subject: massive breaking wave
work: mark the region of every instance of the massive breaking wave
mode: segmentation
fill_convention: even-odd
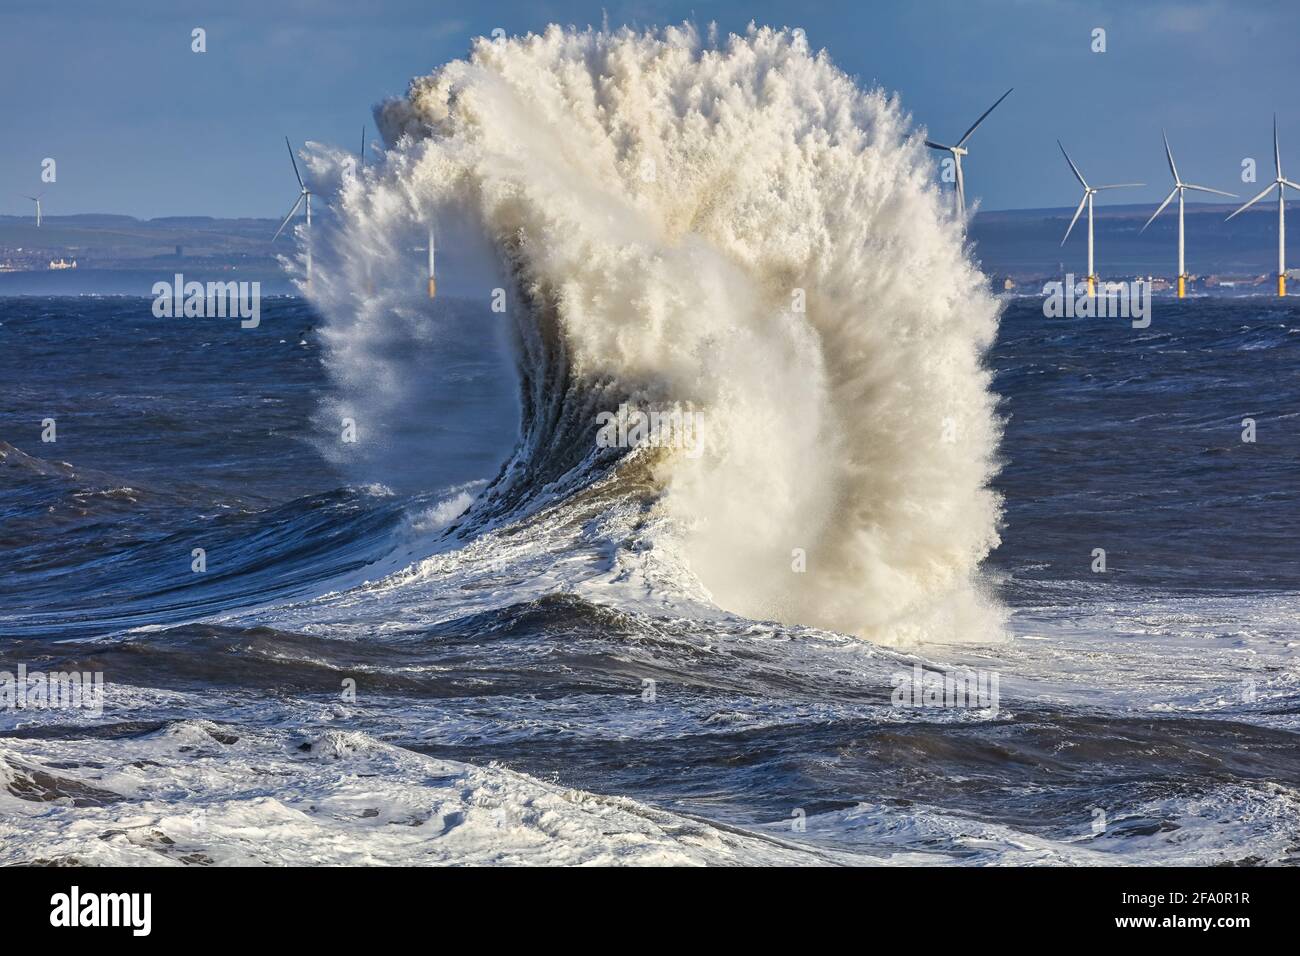
[[[590,486],[641,515],[639,549],[673,553],[725,610],[858,634],[878,641],[987,640],[1001,632],[1001,612],[979,586],[979,563],[998,542],[999,500],[990,489],[1000,428],[983,356],[995,334],[999,307],[965,249],[963,231],[936,188],[920,135],[895,99],[880,90],[862,91],[797,31],[757,28],[721,40],[687,26],[651,32],[549,29],[543,35],[478,41],[467,60],[449,63],[375,111],[386,151],[362,170],[343,152],[316,147],[308,161],[317,189],[334,191],[331,216],[315,230],[312,297],[321,314],[336,393],[329,416],[353,415],[373,442],[359,453],[413,455],[389,440],[404,417],[427,413],[416,398],[446,370],[413,360],[413,344],[438,334],[445,301],[428,302],[418,272],[426,223],[480,237],[501,265],[512,320],[522,410],[518,448],[460,523],[461,536],[542,507],[564,507]],[[701,424],[699,454],[644,448],[633,453],[597,447],[598,415],[625,404],[638,409],[688,409]]]

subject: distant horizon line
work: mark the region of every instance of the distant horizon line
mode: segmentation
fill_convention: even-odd
[[[42,221],[83,217],[126,218],[139,222],[150,222],[173,219],[199,219],[217,221],[259,221],[280,222],[281,216],[261,216],[253,215],[231,216],[219,216],[207,214],[173,214],[144,217],[130,213],[108,212],[84,212],[47,214],[42,212]],[[1068,216],[1073,212],[1074,205],[1061,206],[1040,206],[979,209],[973,213],[971,218],[989,214],[1051,212],[1061,211]],[[1096,206],[1097,211],[1149,208],[1160,203],[1152,201],[1135,203],[1115,203]],[[1188,200],[1185,206],[1205,209],[1216,207],[1236,208],[1236,202],[1195,201]],[[31,213],[0,213],[0,220],[30,220],[34,218]],[[1273,207],[1269,205],[1247,211],[1270,211]],[[1300,199],[1293,200],[1287,199],[1287,205],[1300,204]]]

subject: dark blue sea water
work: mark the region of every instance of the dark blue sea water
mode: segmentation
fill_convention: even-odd
[[[380,467],[350,461],[335,439],[321,335],[309,307],[293,298],[267,300],[256,331],[227,320],[156,320],[142,298],[0,299],[0,666],[102,670],[111,690],[102,716],[6,711],[0,724],[1,805],[6,860],[142,861],[455,860],[549,839],[559,861],[610,850],[591,814],[671,861],[716,852],[739,860],[923,862],[1293,862],[1300,842],[1300,676],[1293,651],[1300,640],[1300,302],[1267,299],[1156,301],[1150,329],[1115,320],[1046,320],[1036,298],[1010,301],[990,361],[1006,421],[998,488],[1006,503],[1003,542],[986,563],[990,587],[1009,608],[1009,643],[978,649],[897,651],[794,627],[603,606],[563,585],[564,562],[607,560],[585,525],[526,524],[484,542],[450,546],[437,537],[508,456],[519,415],[512,370],[485,309],[459,302],[465,333],[429,342],[429,360],[455,370],[401,414]],[[994,668],[1003,676],[1000,715],[903,718],[889,706],[889,674],[913,664]],[[612,804],[560,800],[570,787]],[[204,549],[207,571],[193,571],[193,549]],[[86,845],[78,827],[107,835]]]
[[[1136,330],[1125,320],[1045,320],[1035,300],[1018,299],[1007,311],[991,360],[1008,419],[1003,453],[1007,463],[997,484],[1007,501],[1005,543],[992,562],[1020,579],[1075,579],[1090,568],[1093,548],[1107,549],[1108,582],[1158,591],[1220,593],[1257,589],[1295,590],[1300,584],[1300,490],[1296,484],[1300,454],[1300,304],[1288,300],[1156,299],[1151,327]],[[1254,421],[1253,442],[1243,441],[1248,419]]]

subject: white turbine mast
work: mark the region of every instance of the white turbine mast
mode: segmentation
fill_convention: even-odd
[[[924,142],[930,148],[950,153],[954,162],[955,193],[958,216],[964,220],[965,214],[964,178],[962,168],[962,157],[969,153],[966,144],[975,131],[995,108],[1012,92],[1013,88],[1008,90],[976,120],[955,145],[947,145],[928,140]]]
[[[300,175],[289,139],[286,136],[285,141],[297,180],[300,186],[300,192],[295,202],[275,233],[272,242],[277,239],[301,206],[305,205],[307,233],[306,250],[306,283],[310,285],[312,277],[311,212],[311,193]]]
[[[435,243],[435,223],[431,215],[428,224],[428,243],[427,247],[428,257],[428,297],[433,300],[436,296]]]
[[[1284,177],[1280,165],[1280,150],[1278,138],[1276,113],[1274,116],[1275,180],[1262,191],[1230,215],[1225,221],[1230,220],[1264,197],[1275,188],[1278,190],[1278,294],[1281,298],[1286,295],[1285,239],[1285,188],[1289,187],[1300,192],[1300,186]]]
[[[35,203],[35,224],[38,229],[42,225],[42,213],[41,200],[43,193],[33,196],[28,196],[24,197]]]
[[[1144,186],[1144,183],[1129,183],[1089,186],[1059,140],[1058,144],[1073,173],[1083,188],[1083,195],[1060,245],[1064,245],[1085,206],[1088,211],[1088,238],[1087,242],[1088,254],[1087,292],[1089,296],[1094,296],[1097,281],[1094,266],[1093,196],[1101,190]]]
[[[1187,276],[1185,266],[1184,194],[1186,190],[1204,192],[1233,198],[1237,198],[1234,194],[1202,186],[1184,183],[1180,179],[1166,134],[1162,131],[1167,159],[1175,183],[1171,192],[1160,205],[1142,228],[1142,233],[1177,195],[1178,201],[1178,264],[1177,295],[1179,299],[1185,297],[1185,288]]]

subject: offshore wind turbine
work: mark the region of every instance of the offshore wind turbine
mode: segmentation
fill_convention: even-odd
[[[1076,178],[1085,190],[1061,244],[1067,240],[1085,205],[1088,211],[1088,258],[1087,293],[1090,297],[1095,295],[1095,288],[1097,280],[1094,267],[1093,197],[1100,190],[1143,186],[1145,183],[1129,183],[1089,186],[1059,140],[1058,144]]]
[[[39,194],[36,196],[28,196],[24,197],[35,202],[35,225],[39,228],[42,223],[42,216],[41,199],[44,194]]]
[[[308,286],[312,279],[311,215],[311,192],[305,184],[299,172],[294,154],[287,136],[285,140],[295,174],[300,186],[300,192],[295,202],[275,233],[272,242],[280,235],[301,206],[305,203],[307,233],[306,252],[306,274]]]
[[[1012,92],[1013,88],[1007,90],[998,100],[977,119],[956,144],[951,146],[928,140],[924,142],[930,148],[950,153],[954,161],[955,187],[958,218],[965,218],[964,180],[961,162],[963,156],[969,154],[965,145],[975,131],[993,110]]]
[[[1274,123],[1275,166],[1276,179],[1257,195],[1227,217],[1226,221],[1231,219],[1264,197],[1275,187],[1278,191],[1278,219],[1279,223],[1278,242],[1278,295],[1283,298],[1286,294],[1285,239],[1285,188],[1289,187],[1300,192],[1300,185],[1284,178],[1280,166],[1280,151],[1278,140],[1276,113]]]
[[[1237,198],[1234,194],[1202,186],[1183,183],[1180,179],[1166,134],[1162,131],[1167,158],[1175,184],[1173,189],[1142,228],[1143,232],[1177,195],[1178,201],[1178,263],[1177,298],[1185,298],[1185,282],[1187,277],[1185,268],[1184,247],[1184,191],[1191,190],[1215,194],[1232,198]]]

